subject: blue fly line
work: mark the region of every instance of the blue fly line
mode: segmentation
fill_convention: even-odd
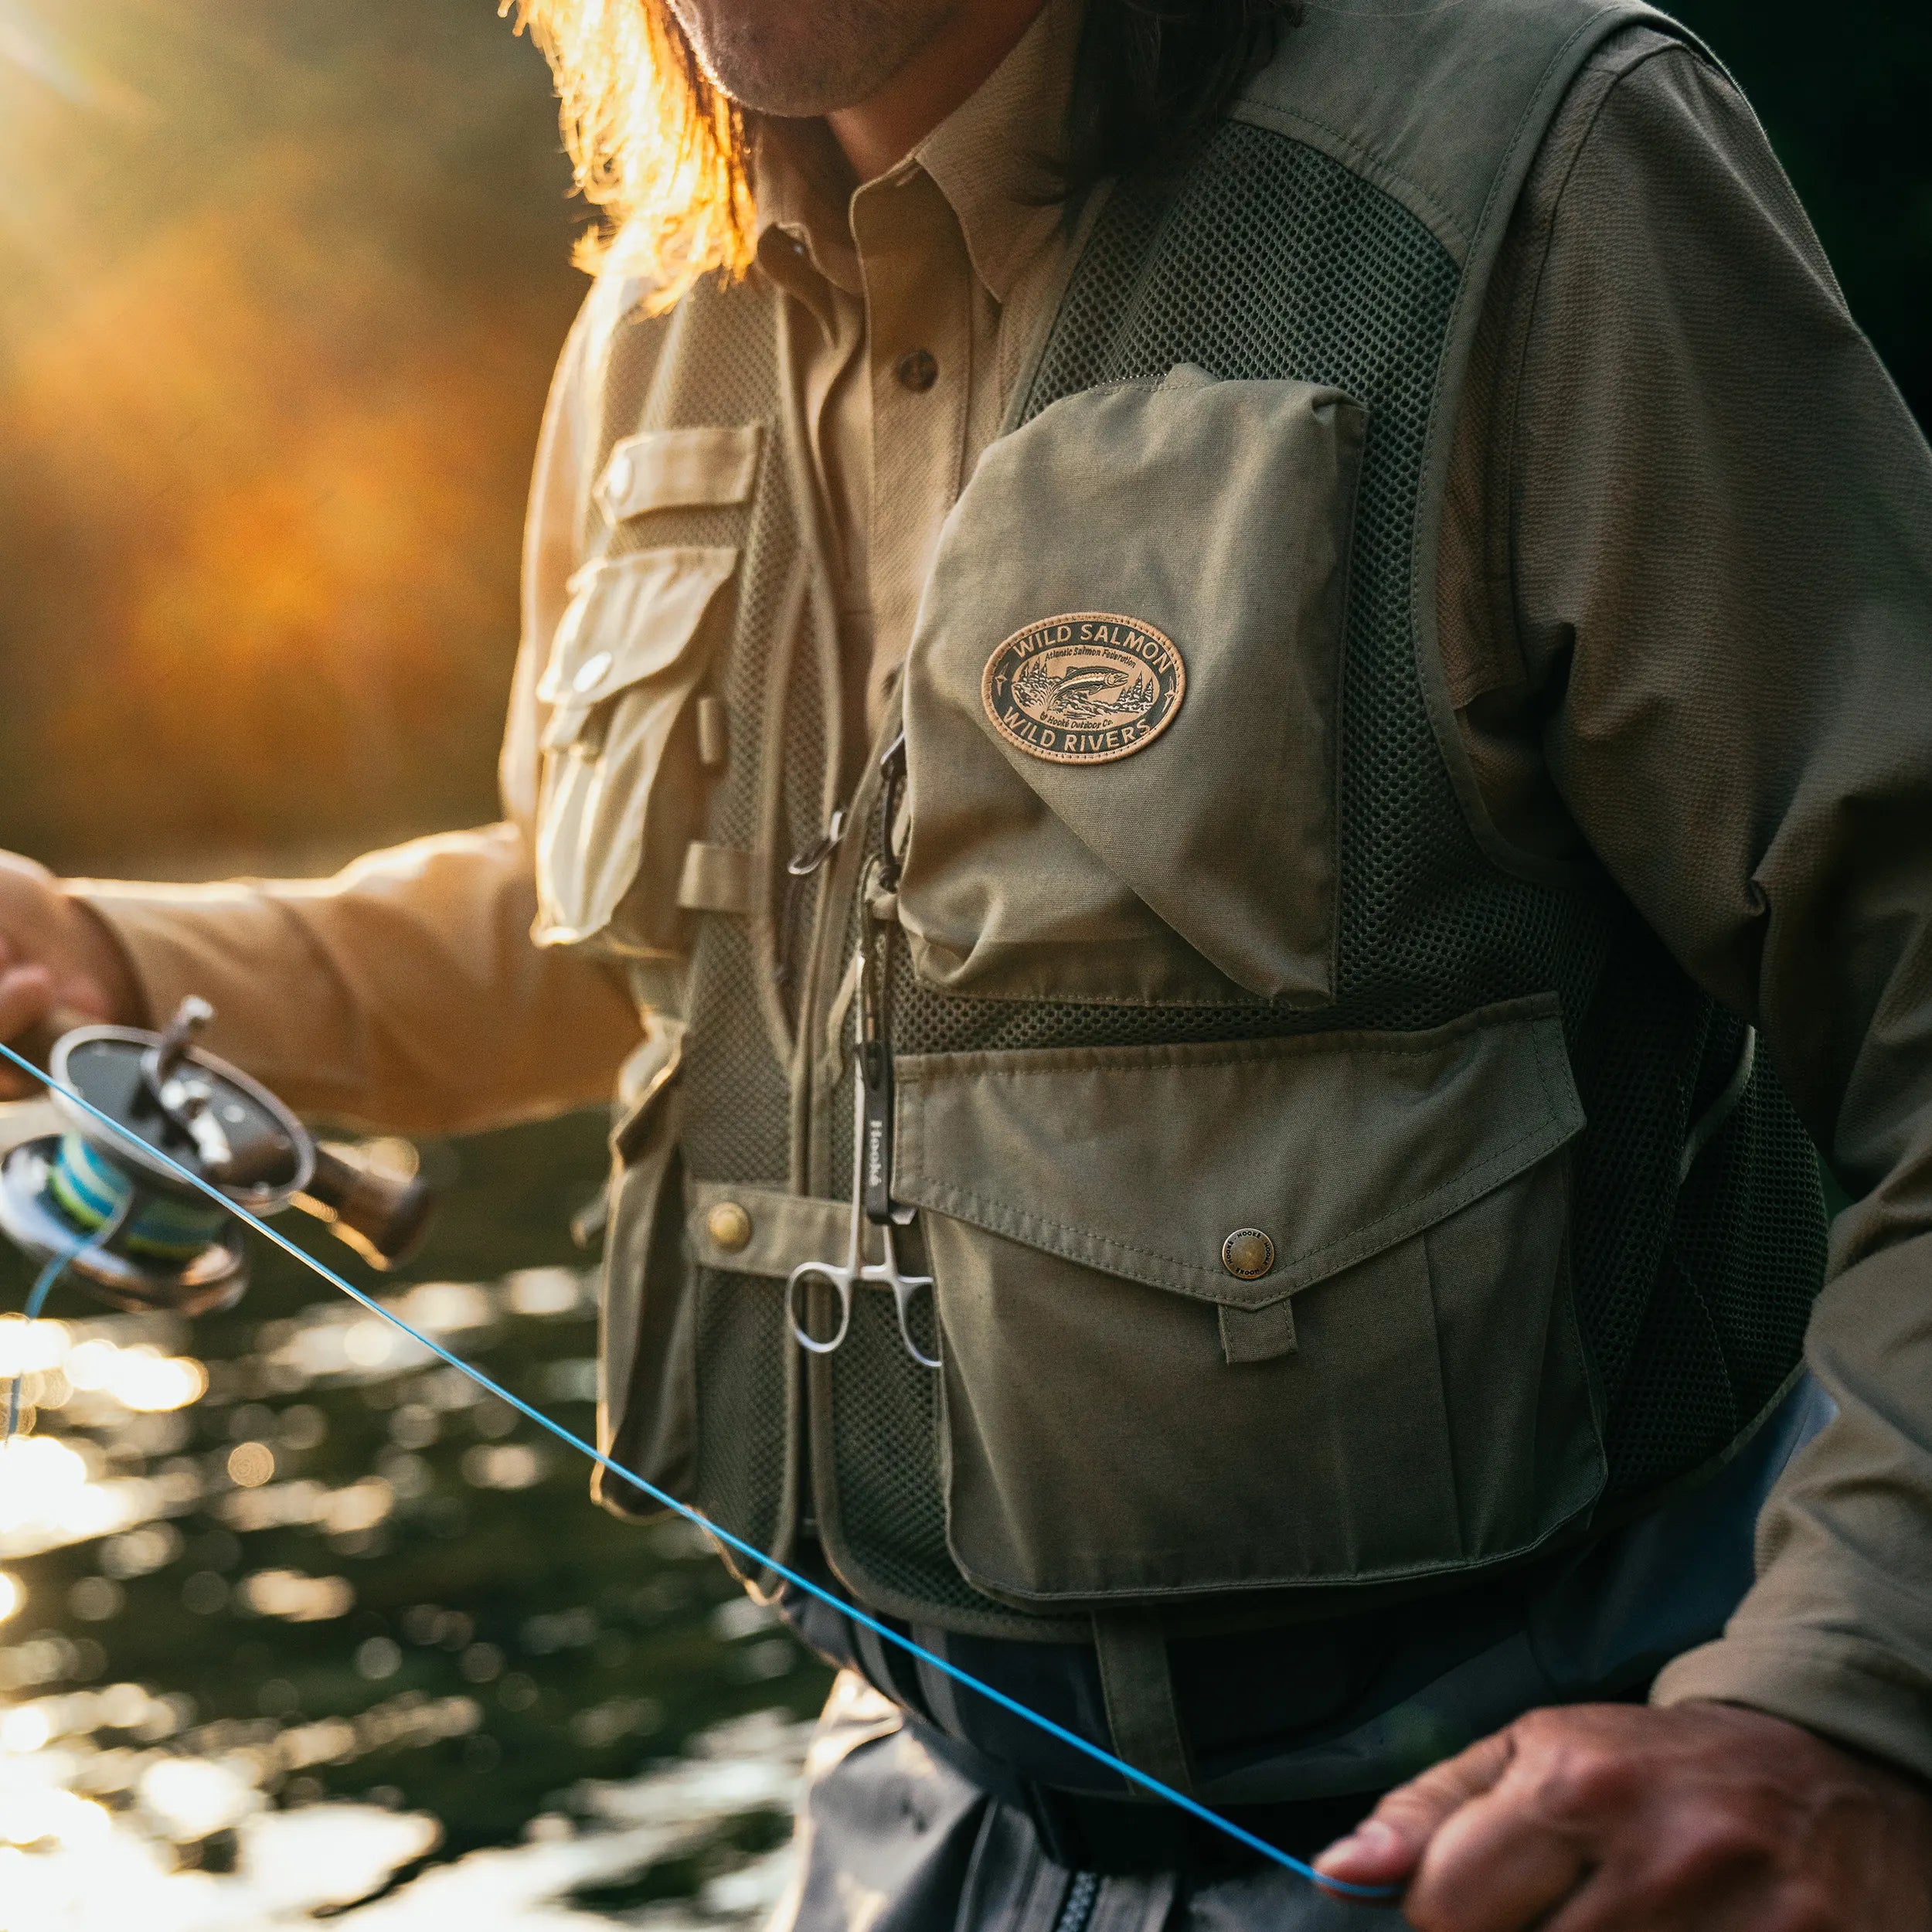
[[[62,1097],[191,1186],[350,1298],[606,1471],[624,1481],[717,1541],[957,1683],[1271,1862],[1345,1900],[1386,1904],[1400,1896],[1400,1887],[1362,1886],[1328,1876],[1192,1798],[991,1685],[764,1553],[632,1471],[424,1334],[220,1191],[215,1185],[174,1160],[3,1043],[0,1056]],[[32,1298],[37,1304],[80,1250],[44,1271]],[[111,1229],[97,1233],[90,1246],[100,1243]]]

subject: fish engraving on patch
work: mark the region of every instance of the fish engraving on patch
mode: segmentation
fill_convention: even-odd
[[[1185,665],[1179,648],[1164,632],[1139,619],[1114,614],[1077,611],[1039,620],[1005,639],[988,658],[982,677],[982,700],[988,719],[1005,739],[1029,754],[1057,763],[1107,763],[1144,749],[1172,723],[1185,696]]]

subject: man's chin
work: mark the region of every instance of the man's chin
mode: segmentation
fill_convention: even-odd
[[[940,0],[907,0],[894,5],[876,0],[672,0],[672,9],[713,83],[744,111],[781,118],[815,117],[860,104],[880,92],[930,36],[933,19],[947,11]]]

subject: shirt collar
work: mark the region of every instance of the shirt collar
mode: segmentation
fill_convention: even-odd
[[[1067,113],[1085,0],[1049,0],[1024,35],[979,89],[927,136],[910,158],[930,175],[955,212],[977,274],[996,299],[1004,302],[1025,263],[1060,220]]]
[[[855,297],[862,293],[862,279],[849,219],[850,171],[824,121],[764,119],[755,124],[753,168],[757,203],[754,245],[759,266],[782,288],[806,302],[828,332],[832,325],[828,284]]]
[[[959,221],[975,272],[997,301],[1004,301],[1026,262],[1061,218],[1058,202],[1074,59],[1087,0],[1049,0],[1003,61],[970,97],[936,127],[886,179],[922,168],[940,189]],[[850,173],[823,121],[765,121],[756,126],[753,169],[757,205],[754,240],[760,267],[828,322],[830,302],[824,283],[857,297],[864,285],[850,221]]]

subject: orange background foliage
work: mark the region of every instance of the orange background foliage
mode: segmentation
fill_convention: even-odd
[[[331,860],[372,842],[492,816],[493,753],[515,638],[517,545],[528,467],[549,369],[585,284],[567,263],[575,228],[546,70],[480,0],[0,0],[0,842],[65,869],[179,873]]]

